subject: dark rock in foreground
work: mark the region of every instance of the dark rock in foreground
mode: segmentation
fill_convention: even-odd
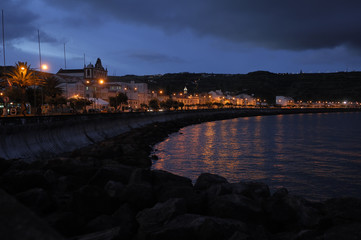
[[[105,146],[111,146],[105,157],[99,153],[94,155],[89,154],[96,152],[99,146],[92,146],[52,160],[27,163],[16,161],[8,162],[0,161],[4,168],[0,169],[0,188],[7,192],[0,191],[0,236],[7,234],[5,239],[86,239],[158,239],[215,239],[220,240],[255,239],[271,239],[361,239],[361,200],[352,198],[331,199],[323,202],[310,202],[305,199],[291,195],[283,188],[271,194],[267,185],[257,182],[230,183],[223,177],[207,173],[200,175],[193,187],[190,179],[167,172],[149,169],[149,158],[141,151],[137,152],[137,148],[146,148],[149,154],[149,146],[160,141],[171,132],[183,125],[179,123],[166,123],[170,126],[155,126],[144,129],[135,130],[127,135],[121,136],[102,144],[102,153],[107,150]],[[125,140],[128,147],[122,147]]]
[[[101,166],[97,171],[82,180],[85,184],[79,184],[78,178],[68,178],[68,184],[79,187],[55,187],[64,183],[63,175],[72,174],[73,170],[68,173],[54,171],[55,179],[48,183],[55,188],[31,188],[13,195],[30,210],[6,209],[8,211],[15,210],[9,221],[15,221],[14,226],[21,215],[22,222],[31,217],[42,223],[41,229],[57,232],[67,238],[82,239],[221,239],[229,240],[240,239],[338,239],[342,238],[357,239],[361,238],[361,200],[352,198],[334,199],[323,202],[310,202],[300,197],[289,195],[286,189],[280,189],[271,195],[268,186],[262,183],[252,182],[228,183],[223,177],[211,174],[201,174],[194,187],[189,179],[166,172],[129,167],[115,164]],[[14,189],[8,175],[4,174],[0,180],[6,179],[5,183],[1,181],[1,188]],[[21,174],[28,176],[28,172],[20,170],[13,178],[18,179]],[[33,230],[25,230],[24,235],[33,234]],[[33,211],[32,217],[24,213]],[[13,239],[22,239],[15,234]],[[5,212],[2,208],[7,205],[1,205],[0,211]]]

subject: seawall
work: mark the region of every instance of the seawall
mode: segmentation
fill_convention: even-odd
[[[70,115],[64,116],[40,116],[26,117],[4,118],[0,118],[0,157],[8,160],[13,159],[18,159],[31,160],[51,157],[61,153],[70,152],[76,149],[83,147],[117,136],[135,128],[139,128],[156,122],[161,123],[183,119],[193,119],[199,122],[233,118],[245,116],[302,113],[331,112],[337,112],[356,111],[359,109],[223,109],[221,110],[174,111],[168,112],[151,112],[129,113],[103,114]]]

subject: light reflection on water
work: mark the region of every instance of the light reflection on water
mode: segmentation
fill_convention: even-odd
[[[331,197],[348,196],[361,197],[361,113],[330,113],[326,114],[307,114],[252,117],[205,123],[191,126],[181,129],[179,133],[172,134],[169,138],[155,146],[156,153],[159,158],[153,165],[153,169],[162,169],[191,178],[194,182],[201,173],[208,172],[224,176],[231,182],[237,182],[247,180],[261,181],[266,183],[273,189],[280,187],[285,187],[294,194],[304,196],[309,199],[319,200]]]

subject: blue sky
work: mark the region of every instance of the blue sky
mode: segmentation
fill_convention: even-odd
[[[361,71],[361,1],[337,1],[313,0],[295,1],[277,0],[273,1],[265,0],[250,1],[234,0],[186,0],[182,1],[164,0],[79,0],[75,1],[71,0],[9,0],[1,4],[5,18],[6,65],[13,65],[18,61],[27,61],[34,68],[39,67],[38,41],[38,29],[40,33],[42,62],[50,66],[50,72],[54,73],[65,67],[64,58],[64,43],[66,47],[66,57],[67,69],[82,68],[84,64],[84,53],[86,63],[94,63],[99,56],[103,63],[108,70],[109,75],[118,75],[133,74],[140,75],[184,72],[245,73],[262,70],[280,73],[315,72]],[[3,65],[3,49],[1,48],[1,65]]]

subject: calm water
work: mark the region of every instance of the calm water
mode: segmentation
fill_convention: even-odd
[[[154,162],[153,168],[165,170],[190,178],[194,181],[203,172],[215,173],[225,177],[231,182],[238,182],[244,180],[262,181],[268,184],[272,190],[279,187],[286,187],[293,195],[301,195],[311,200],[321,200],[332,197],[348,196],[361,197],[361,113],[326,113],[322,114],[303,114],[251,117],[205,123],[182,128],[179,133],[172,134],[167,140],[155,146],[158,161]]]

